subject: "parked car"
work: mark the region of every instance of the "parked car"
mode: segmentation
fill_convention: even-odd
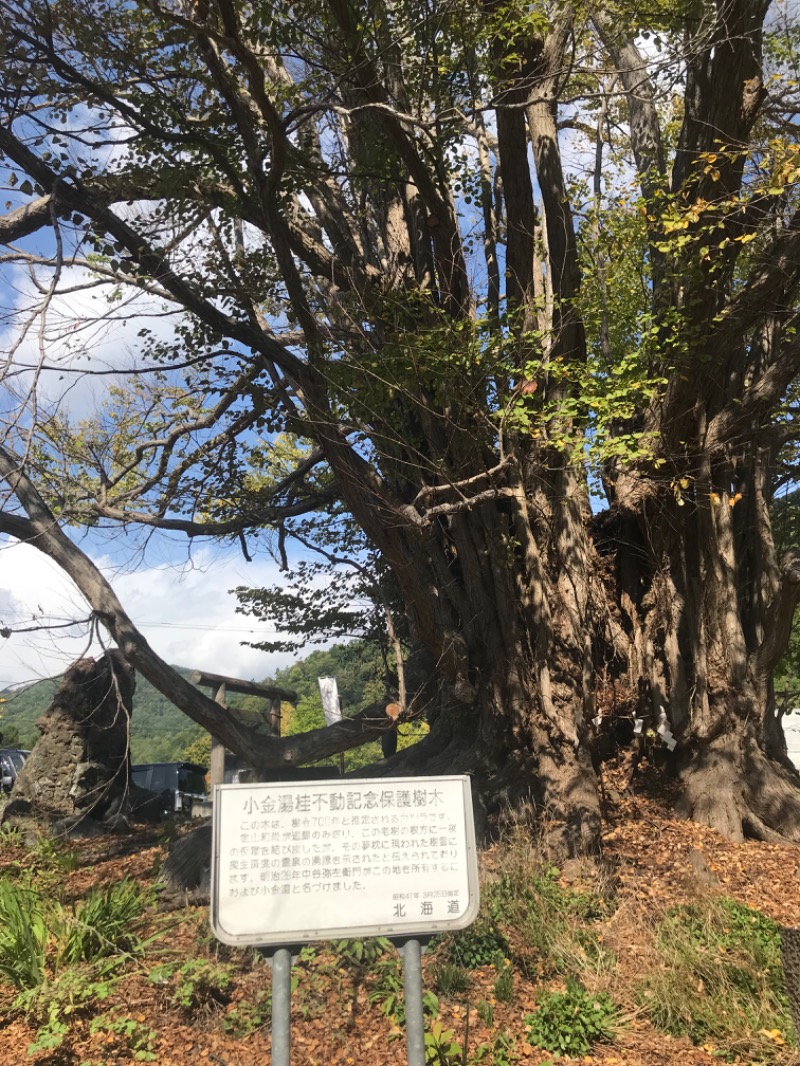
[[[131,766],[131,776],[134,784],[163,798],[165,814],[179,814],[190,815],[194,804],[201,803],[207,799],[206,772],[202,766],[185,762],[139,764]]]
[[[0,749],[0,791],[10,792],[16,780],[17,775],[30,752],[26,750],[16,749]]]

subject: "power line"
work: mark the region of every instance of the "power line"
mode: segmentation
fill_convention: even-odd
[[[171,628],[183,630],[196,630],[230,632],[256,633],[257,632],[280,632],[274,626],[252,627],[240,627],[192,624],[165,622],[149,622],[141,621],[136,623],[137,627],[142,628]]]
[[[192,623],[168,622],[152,622],[142,621],[135,624],[140,628],[165,628],[181,630],[215,631],[237,633],[274,633],[281,632],[274,626],[240,627]],[[5,627],[0,624],[0,636],[9,637],[14,634],[39,632],[71,627],[86,626],[90,625],[91,619],[83,619],[75,621],[67,621],[57,620],[48,621],[43,618],[33,620],[31,624],[17,628],[18,623]]]

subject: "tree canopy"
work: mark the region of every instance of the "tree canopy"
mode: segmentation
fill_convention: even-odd
[[[128,659],[195,720],[210,728],[219,715],[155,656],[68,531],[112,524],[237,540],[246,555],[268,547],[285,560],[293,538],[337,568],[345,560],[410,662],[398,680],[408,715],[428,713],[431,735],[391,766],[472,772],[488,818],[534,806],[567,851],[597,847],[600,809],[592,754],[599,724],[640,717],[656,735],[674,735],[681,810],[730,834],[800,836],[800,797],[774,713],[772,682],[800,591],[800,556],[777,553],[769,511],[776,488],[794,479],[800,247],[797,34],[790,10],[763,0],[693,0],[670,4],[342,0],[266,4],[233,0],[0,1],[4,75],[0,111],[9,205],[0,225],[9,277],[7,388],[0,473],[8,487],[0,531],[40,547],[69,571]],[[278,741],[233,723],[221,738],[268,765],[338,750],[386,726],[375,713],[345,727]],[[87,361],[98,324],[141,315],[135,344],[99,372]],[[111,373],[107,402],[86,414],[53,386],[53,375]],[[92,287],[108,299],[93,316],[77,297]]]

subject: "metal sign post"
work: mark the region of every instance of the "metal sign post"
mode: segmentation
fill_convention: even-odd
[[[402,944],[401,950],[403,962],[405,1013],[406,1018],[407,1056],[408,1066],[425,1066],[426,1060],[424,1034],[424,1024],[421,959],[422,950],[420,942],[417,938],[410,938]]]
[[[291,979],[292,957],[290,948],[277,948],[271,956],[272,976],[272,1066],[290,1066],[291,1030]]]
[[[273,948],[273,1065],[289,1066],[290,946],[319,940],[383,935],[398,941],[404,961],[409,1066],[425,1066],[420,939],[434,933],[465,928],[476,918],[479,904],[477,858],[469,779],[465,776],[281,782],[219,786],[215,789],[212,856],[211,926],[217,938],[230,945]]]

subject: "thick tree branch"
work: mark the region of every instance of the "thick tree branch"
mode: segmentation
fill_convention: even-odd
[[[607,10],[600,6],[593,13],[593,20],[613,60],[623,87],[629,111],[631,143],[644,195],[650,201],[655,185],[654,179],[666,173],[666,167],[659,120],[655,102],[655,95],[647,63],[633,42]]]
[[[57,200],[70,209],[91,217],[109,234],[125,247],[143,274],[154,277],[168,294],[186,309],[222,336],[230,337],[271,359],[289,377],[302,381],[307,379],[309,371],[305,364],[271,337],[248,323],[227,315],[211,302],[200,295],[193,285],[172,270],[163,251],[155,248],[136,230],[112,211],[101,197],[76,179],[63,178],[54,171],[7,128],[0,126],[0,150],[21,167],[43,187],[56,190]]]
[[[713,453],[735,441],[739,443],[753,436],[753,425],[765,421],[781,400],[790,384],[800,372],[800,339],[796,339],[784,347],[775,363],[767,369],[759,379],[747,388],[742,399],[730,403],[711,420],[705,438],[705,445]]]
[[[791,551],[784,556],[781,565],[781,581],[778,594],[773,604],[765,626],[765,638],[752,658],[752,671],[759,680],[765,680],[774,670],[788,646],[796,607],[800,601],[800,551]]]
[[[800,210],[792,218],[788,226],[763,251],[737,295],[730,300],[710,333],[708,351],[728,351],[760,319],[768,315],[784,316],[791,313],[787,293],[795,291],[800,281]]]
[[[52,197],[47,196],[41,196],[18,208],[0,217],[0,243],[11,243],[31,234],[52,223],[53,212]]]
[[[6,481],[26,515],[0,510],[0,532],[36,548],[50,558],[68,575],[107,629],[128,662],[176,707],[258,768],[264,769],[315,761],[359,745],[392,728],[394,724],[382,711],[389,700],[377,702],[353,718],[344,720],[335,727],[319,729],[294,737],[275,738],[239,720],[185,680],[156,654],[129,617],[110,585],[89,557],[68,539],[60,528],[40,495],[15,458],[0,447],[0,477]]]

